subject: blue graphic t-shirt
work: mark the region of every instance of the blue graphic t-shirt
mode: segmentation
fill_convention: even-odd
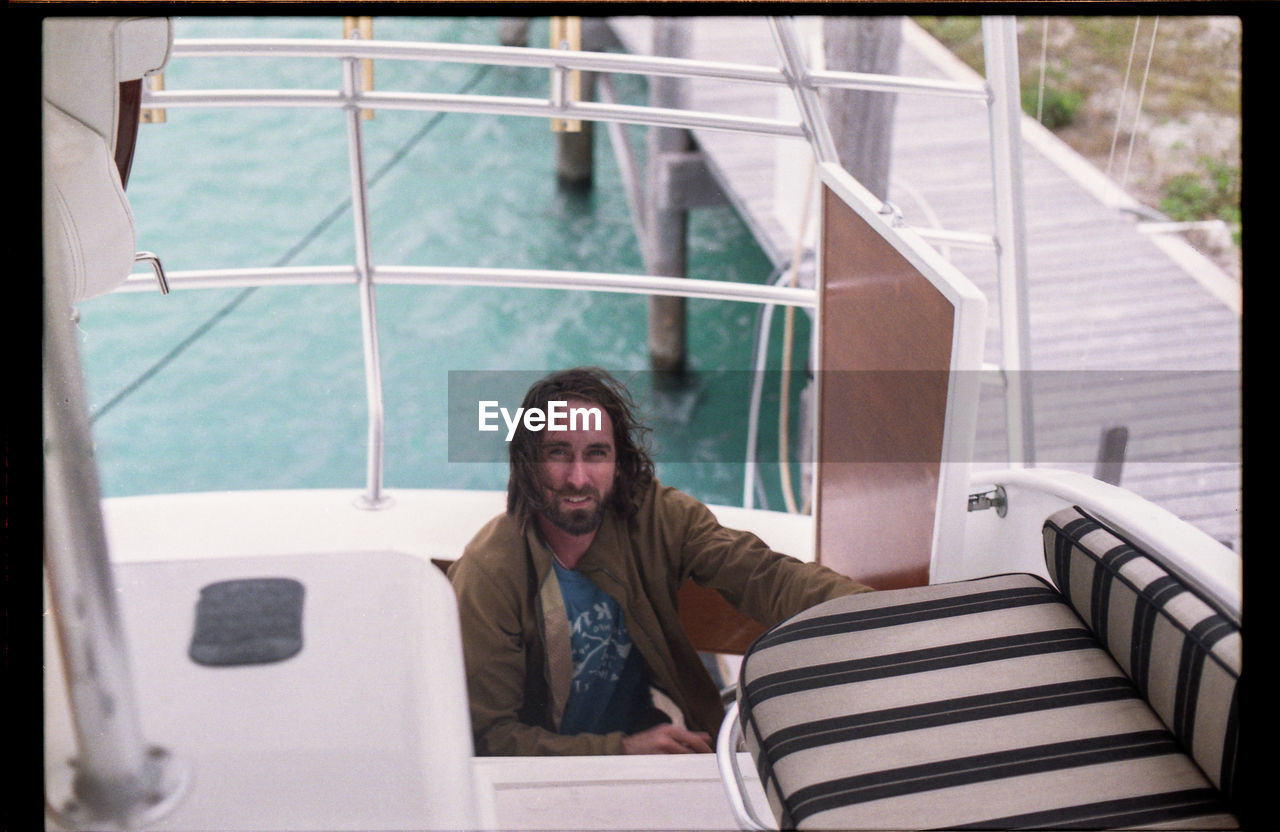
[[[619,604],[587,578],[574,570],[566,569],[553,561],[569,621],[573,676],[569,697],[560,727],[560,734],[596,733],[601,734],[616,731],[632,731],[635,717],[644,711],[651,702],[643,659],[633,645]]]

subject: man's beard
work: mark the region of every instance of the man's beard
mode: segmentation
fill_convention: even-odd
[[[596,489],[590,487],[581,491],[568,489],[554,493],[551,504],[543,513],[550,522],[562,531],[572,535],[583,535],[596,531],[602,522],[605,510],[604,500]],[[594,499],[592,508],[572,509],[562,509],[562,499],[576,496],[589,496]]]

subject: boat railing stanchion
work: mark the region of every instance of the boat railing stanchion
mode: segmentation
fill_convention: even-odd
[[[138,828],[166,814],[187,791],[188,768],[166,748],[148,744],[143,737],[101,511],[99,485],[81,370],[67,296],[57,280],[46,279],[43,391],[45,476],[44,559],[71,718],[76,738],[77,756],[47,772],[46,809],[56,823],[72,828]]]
[[[1019,86],[1016,20],[1006,16],[982,18],[985,65],[990,96],[988,111],[991,144],[997,252],[998,313],[1000,324],[1002,365],[1006,377],[1005,400],[1007,440],[1010,463],[1016,467],[1031,466],[1035,463],[1034,417],[1033,411],[1026,256],[1025,243],[1026,234],[1020,121],[1022,113]]]
[[[362,332],[368,413],[366,491],[356,499],[356,505],[362,509],[375,510],[389,508],[394,501],[382,492],[384,460],[384,414],[374,280],[370,240],[365,163],[363,151],[359,86],[360,72],[359,59],[347,56],[343,61],[343,94],[347,102],[346,115],[354,229],[357,283],[360,297]]]

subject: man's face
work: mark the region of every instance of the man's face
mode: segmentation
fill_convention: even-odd
[[[572,424],[573,430],[545,431],[542,437],[539,466],[544,493],[552,502],[544,514],[551,523],[569,534],[582,535],[596,531],[603,517],[605,504],[612,493],[616,468],[616,452],[611,418],[604,409],[592,403],[570,399],[568,405],[570,409],[589,408],[592,414],[587,418],[579,418]]]

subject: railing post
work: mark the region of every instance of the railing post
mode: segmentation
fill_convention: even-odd
[[[346,57],[343,61],[343,88],[347,103],[345,108],[347,124],[357,278],[360,301],[368,415],[366,490],[356,501],[359,508],[380,509],[389,507],[393,501],[382,493],[384,450],[384,416],[376,310],[376,295],[373,281],[365,169],[360,108],[357,103],[360,73],[359,60]]]
[[[43,400],[45,464],[44,559],[79,755],[51,774],[46,790],[47,807],[59,821],[75,828],[106,826],[130,828],[164,815],[186,791],[188,770],[164,748],[148,745],[143,738],[100,506],[100,491],[70,304],[57,274],[45,278],[45,310]]]
[[[838,164],[840,160],[831,132],[824,116],[817,91],[811,82],[803,50],[791,19],[771,17],[769,21],[789,85],[795,98],[803,124],[818,163],[833,162]]]
[[[982,19],[986,74],[991,96],[989,111],[994,186],[1002,366],[1005,373],[1006,425],[1010,463],[1017,466],[1035,464],[1031,378],[1028,296],[1026,281],[1026,232],[1023,198],[1023,172],[1020,122],[1021,114],[1016,27],[1014,17],[986,17]]]

